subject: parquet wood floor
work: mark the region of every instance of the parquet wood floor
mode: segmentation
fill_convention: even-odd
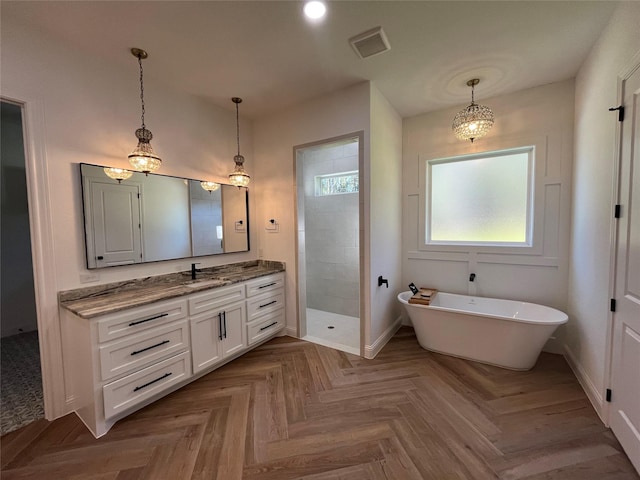
[[[276,339],[117,423],[107,435],[96,441],[73,413],[53,422],[39,421],[1,438],[1,479],[166,480],[279,480],[478,479],[635,480],[639,478],[610,430],[603,427],[562,356],[543,354],[533,371],[514,372],[428,352],[420,348],[411,329],[404,327],[373,361],[287,337]]]

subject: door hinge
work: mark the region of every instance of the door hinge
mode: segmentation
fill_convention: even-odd
[[[606,389],[606,397],[605,397],[607,402],[611,402],[612,394],[612,390],[610,389]]]
[[[610,301],[610,310],[611,312],[615,312],[616,310],[616,299],[613,299],[613,297]]]
[[[621,105],[617,107],[614,107],[610,108],[607,110],[612,111],[618,111],[618,121],[620,122],[624,121],[624,113],[625,107]]]
[[[621,214],[621,206],[620,204],[616,204],[614,210],[614,218],[620,218]]]
[[[137,197],[139,200],[140,196],[140,193],[137,193]]]

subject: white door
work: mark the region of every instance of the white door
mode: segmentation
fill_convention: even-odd
[[[129,185],[113,183],[105,183],[91,182],[91,189],[92,199],[91,203],[94,232],[94,244],[95,264],[99,267],[137,263],[142,261],[139,188],[137,185]]]
[[[223,314],[223,356],[227,357],[237,352],[245,349],[247,345],[247,340],[245,324],[245,303],[241,302],[225,307]]]
[[[640,472],[640,210],[640,64],[624,84],[624,97],[625,117],[622,123],[622,136],[619,181],[619,202],[621,206],[621,213],[618,223],[615,286],[616,310],[613,315],[614,331],[612,358],[611,427],[636,469]]]

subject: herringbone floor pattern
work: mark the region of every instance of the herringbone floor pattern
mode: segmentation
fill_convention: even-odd
[[[419,347],[411,328],[403,328],[373,361],[286,337],[270,342],[116,424],[107,435],[96,441],[74,414],[49,423],[42,420],[2,437],[2,478],[108,480],[160,479],[276,480],[479,479],[597,479],[620,480],[639,479],[612,433],[601,424],[562,356],[544,354],[531,372],[514,372],[427,352]]]

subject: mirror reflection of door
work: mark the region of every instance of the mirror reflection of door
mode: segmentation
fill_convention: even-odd
[[[91,193],[91,206],[94,225],[94,249],[95,265],[99,267],[138,263],[142,261],[140,209],[140,194],[138,185],[110,184],[95,182],[89,182]]]
[[[192,252],[193,256],[197,256],[224,253],[224,238],[222,226],[222,210],[221,187],[214,191],[207,191],[202,188],[199,181],[190,179],[189,184],[191,216],[191,230]]]
[[[223,232],[224,230],[224,252],[236,252],[248,250],[246,195],[245,190],[234,187],[226,186],[222,192]]]

